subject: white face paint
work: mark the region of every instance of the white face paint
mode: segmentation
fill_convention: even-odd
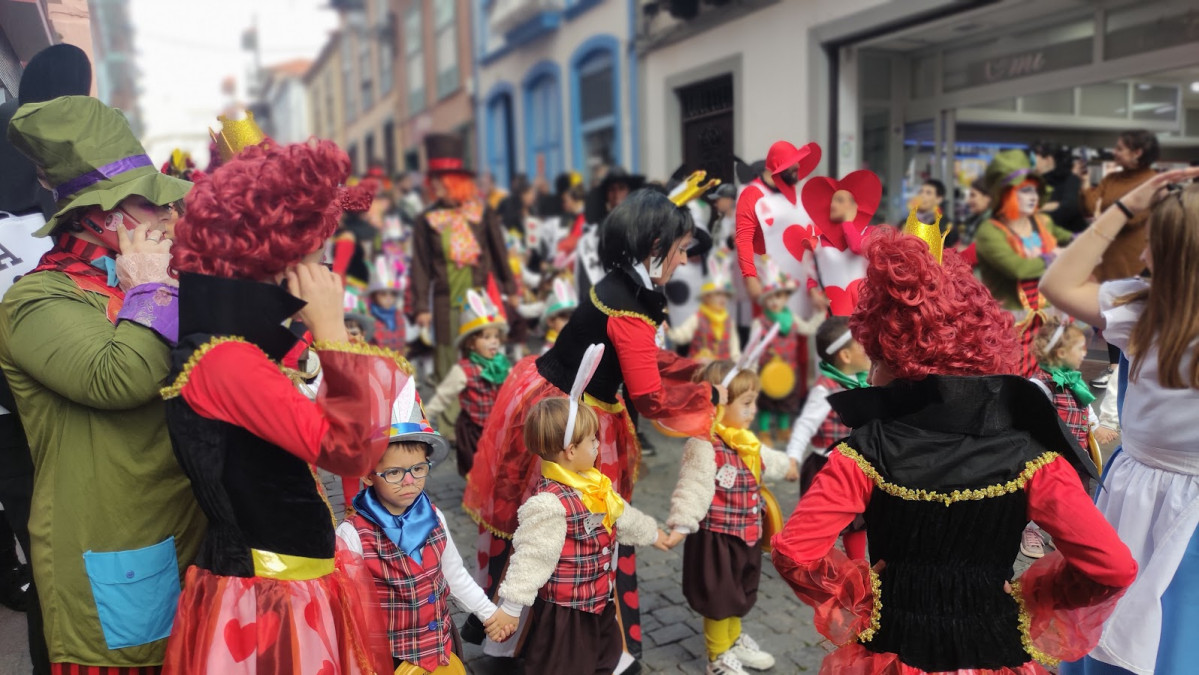
[[[1020,215],[1026,217],[1031,216],[1035,211],[1039,202],[1039,195],[1036,187],[1030,186],[1020,187],[1017,193],[1017,203]]]

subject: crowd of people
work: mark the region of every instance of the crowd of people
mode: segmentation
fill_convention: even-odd
[[[883,181],[869,171],[817,177],[821,147],[776,141],[736,186],[681,169],[662,183],[609,166],[589,177],[513,178],[506,193],[467,167],[461,138],[429,133],[423,176],[351,175],[350,157],[329,140],[280,145],[261,133],[250,115],[223,117],[204,171],[179,152],[158,171],[120,112],[87,95],[91,70],[79,50],[58,45],[31,61],[5,120],[3,228],[33,221],[45,244],[0,302],[5,524],[5,603],[28,611],[30,651],[37,673],[461,674],[463,640],[530,673],[638,673],[642,654],[636,547],[682,548],[681,595],[702,620],[709,675],[772,669],[776,659],[741,627],[756,601],[766,554],[832,646],[821,673],[1047,673],[1182,673],[1192,666],[1199,594],[1199,442],[1188,419],[1199,399],[1199,168],[1157,173],[1158,142],[1148,131],[1120,134],[1114,155],[1123,168],[1092,187],[1073,173],[1068,150],[1050,145],[999,152],[970,192],[971,220],[952,226],[943,216],[947,186],[928,179],[899,227],[878,223]],[[684,440],[668,514],[646,513],[633,505],[649,427]],[[426,485],[439,465],[452,462],[467,480],[461,506],[479,524],[475,555],[462,555]],[[1106,420],[1079,370],[1096,331],[1121,369],[1104,375]],[[801,497],[791,516],[781,513],[767,482],[797,482]],[[329,502],[317,470],[343,477],[345,516]],[[450,599],[470,614],[460,627],[451,619]],[[1036,561],[1013,579],[1018,552]]]

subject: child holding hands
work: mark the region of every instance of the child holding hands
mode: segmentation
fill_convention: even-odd
[[[348,548],[362,556],[375,582],[376,593],[387,619],[385,627],[397,675],[465,675],[464,665],[452,650],[452,623],[447,601],[450,596],[483,622],[489,637],[496,641],[506,640],[516,628],[497,609],[465,569],[441,511],[431,503],[424,489],[430,469],[448,455],[449,443],[428,424],[413,383],[410,379],[395,404],[388,448],[373,472],[364,478],[367,489],[358,493],[352,502],[356,511],[335,530]]]
[[[774,657],[760,649],[754,640],[741,632],[741,619],[755,605],[762,565],[762,518],[761,481],[782,479],[791,462],[785,453],[763,446],[750,428],[757,412],[759,382],[757,373],[747,369],[738,371],[727,384],[729,401],[711,439],[691,438],[686,442],[677,486],[672,497],[668,526],[673,531],[667,544],[673,546],[686,535],[683,566],[683,591],[689,605],[703,616],[704,633],[709,659],[706,675],[744,675],[743,665],[764,670],[774,666]],[[735,365],[730,361],[713,361],[698,374],[697,380],[721,385]]]
[[[499,589],[502,625],[514,624],[522,609],[532,605],[529,633],[523,649],[526,673],[569,673],[605,675],[612,673],[622,654],[621,633],[612,599],[617,543],[629,545],[653,545],[665,551],[667,537],[654,520],[625,502],[595,465],[598,452],[598,417],[574,395],[570,399],[558,397],[543,399],[528,412],[524,428],[525,446],[541,458],[541,479],[534,492],[518,510],[519,525],[513,537],[514,550],[506,576]],[[571,394],[580,394],[590,373],[587,356]],[[597,365],[603,347],[595,344],[588,350]]]

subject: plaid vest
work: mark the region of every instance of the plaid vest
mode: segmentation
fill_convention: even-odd
[[[489,383],[481,377],[482,367],[473,363],[468,359],[461,359],[459,364],[466,376],[466,386],[459,395],[461,411],[469,416],[471,420],[481,428],[491,413],[497,398],[501,385]]]
[[[406,335],[403,317],[397,312],[396,331],[389,330],[385,324],[381,321],[377,321],[375,327],[373,343],[378,346],[393,350],[399,353],[404,354],[406,347]]]
[[[842,422],[838,413],[830,408],[830,411],[817,430],[810,441],[813,447],[825,451],[838,441],[849,436],[852,430]],[[814,385],[826,387],[830,395],[845,390],[842,385],[825,375],[820,375]]]
[[[1061,418],[1084,450],[1088,450],[1089,445],[1088,440],[1090,426],[1089,413],[1087,407],[1081,406],[1069,390],[1059,391],[1050,374],[1038,367],[1036,377],[1044,383],[1053,395],[1053,402]]]
[[[696,314],[698,321],[696,332],[691,342],[691,358],[698,358],[702,357],[725,360],[731,358],[730,349],[730,332],[736,329],[731,320],[726,319],[722,339],[717,339],[710,319],[700,310]]]
[[[713,436],[716,463],[715,492],[712,503],[705,518],[698,525],[704,529],[740,538],[753,547],[761,537],[760,489],[758,482],[736,452],[725,445],[720,438]]]
[[[537,593],[543,600],[566,607],[597,614],[604,610],[611,594],[615,560],[615,537],[602,526],[603,514],[593,514],[588,510],[575,489],[542,477],[535,493],[551,493],[559,498],[566,510],[567,529],[565,542],[556,567],[548,582]]]
[[[361,538],[365,563],[375,581],[376,594],[387,618],[387,633],[393,657],[431,671],[450,662],[451,645],[450,616],[447,600],[450,587],[441,570],[441,560],[448,535],[439,523],[430,534],[422,553],[423,567],[407,556],[376,526],[358,513],[349,518]]]

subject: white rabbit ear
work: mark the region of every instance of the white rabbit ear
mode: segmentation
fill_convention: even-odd
[[[573,437],[577,415],[583,393],[599,365],[606,347],[601,343],[589,345],[582,358],[570,393],[568,418],[563,441],[563,448],[568,448]]]
[[[565,300],[569,299],[569,287],[563,279],[559,277],[554,279],[553,286],[555,297],[560,300]]]
[[[466,293],[467,304],[475,313],[477,317],[484,317],[491,314],[488,309],[483,297],[473,290],[468,290]]]
[[[757,363],[766,347],[777,337],[780,329],[780,325],[775,323],[771,328],[752,349],[746,367],[751,367]],[[745,355],[743,352],[743,359]]]
[[[392,415],[392,424],[400,424],[410,421],[410,419],[416,398],[415,378],[410,377],[404,384],[393,406]]]

